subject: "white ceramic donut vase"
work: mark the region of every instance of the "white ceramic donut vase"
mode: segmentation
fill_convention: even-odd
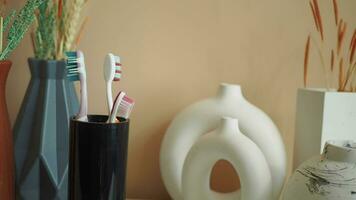
[[[219,127],[215,130],[205,135],[194,144],[188,155],[184,165],[182,181],[184,200],[266,200],[270,200],[272,196],[272,183],[270,171],[264,155],[255,143],[241,133],[238,127],[238,120],[230,118],[223,118]],[[224,193],[216,193],[210,189],[210,174],[215,163],[222,159],[231,163],[240,176],[241,188],[240,192]]]
[[[162,143],[160,154],[160,168],[163,181],[171,197],[175,200],[183,200],[182,187],[182,180],[183,166],[189,151],[199,138],[206,133],[217,128],[221,118],[225,116],[238,119],[240,130],[251,140],[257,145],[264,155],[269,167],[272,176],[273,192],[273,198],[278,199],[280,193],[283,185],[286,174],[286,157],[284,145],[281,137],[277,128],[271,119],[262,111],[247,101],[242,94],[241,89],[239,85],[221,84],[216,97],[209,98],[196,103],[186,108],[176,116],[168,128]]]

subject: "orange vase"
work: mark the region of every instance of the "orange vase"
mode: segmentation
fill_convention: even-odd
[[[5,92],[7,76],[9,71],[12,64],[11,61],[0,61],[0,200],[14,200],[14,169],[13,146],[13,141],[11,127],[7,108],[6,103]]]

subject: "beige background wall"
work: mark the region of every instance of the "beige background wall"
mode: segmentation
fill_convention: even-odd
[[[160,177],[158,160],[160,145],[164,132],[174,115],[188,105],[200,99],[214,95],[220,82],[225,82],[241,84],[246,98],[267,112],[279,127],[285,142],[290,162],[293,148],[295,103],[297,88],[302,86],[302,68],[304,47],[306,36],[313,28],[308,2],[304,0],[121,0],[93,0],[88,3],[89,22],[80,47],[86,54],[86,61],[88,69],[90,113],[106,113],[104,82],[102,72],[103,58],[108,51],[121,55],[124,71],[124,80],[115,85],[115,91],[126,90],[137,102],[132,118],[129,154],[128,175],[128,196],[133,197],[143,197],[157,199],[169,199],[165,190]],[[12,56],[13,65],[7,85],[7,100],[12,123],[15,118],[29,80],[29,73],[26,58],[33,55],[30,45],[30,41],[28,36]],[[221,191],[229,191],[235,187],[236,178],[231,178],[232,171],[227,169],[226,164],[221,164],[213,179],[214,187]],[[356,4],[355,0],[343,0],[340,5],[345,18],[355,23],[355,12]],[[322,10],[327,20],[333,22],[330,0],[322,3]],[[24,0],[13,0],[10,6],[15,7],[23,4]],[[313,87],[321,84],[320,78],[314,78]],[[311,74],[318,73],[317,66]],[[332,33],[328,27],[326,31]]]

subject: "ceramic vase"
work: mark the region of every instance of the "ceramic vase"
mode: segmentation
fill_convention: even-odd
[[[65,61],[39,60],[29,58],[29,64],[31,75],[31,79],[14,126],[15,146],[16,182],[16,198],[20,200],[38,200],[42,199],[51,200],[61,200],[67,199],[68,183],[69,137],[69,123],[70,117],[77,113],[79,109],[78,101],[73,84],[66,79]]]
[[[356,143],[352,141],[335,141],[328,141],[325,146],[322,156],[317,156],[301,164],[290,179],[285,189],[283,200],[356,200]]]
[[[12,64],[11,61],[0,61],[0,199],[13,200],[14,198],[14,171],[13,148],[13,141],[10,122],[6,103],[5,90],[8,73]]]
[[[194,144],[189,153],[184,164],[182,180],[182,185],[184,200],[195,200],[199,199],[210,200],[227,200],[232,199],[239,200],[271,200],[272,196],[272,183],[270,171],[264,155],[255,143],[241,133],[238,127],[238,120],[226,117],[224,117],[217,129],[204,135]],[[210,189],[210,174],[215,163],[220,160],[225,160],[230,162],[240,176],[241,188],[239,192],[225,193],[216,193]]]
[[[160,168],[163,181],[171,197],[176,200],[183,200],[182,189],[182,175],[184,163],[191,148],[202,135],[218,127],[221,117],[225,116],[235,118],[239,120],[240,128],[243,133],[258,146],[263,153],[267,161],[272,178],[273,188],[273,197],[278,198],[283,185],[286,173],[286,155],[284,145],[281,137],[277,128],[271,119],[262,111],[247,101],[242,94],[240,86],[222,83],[216,96],[196,103],[186,108],[176,116],[168,128],[163,140],[160,153]]]
[[[300,165],[303,162],[313,156],[321,154],[326,141],[331,140],[356,140],[356,136],[355,132],[356,128],[356,93],[329,91],[318,89],[298,89],[295,135],[294,156],[294,169]]]

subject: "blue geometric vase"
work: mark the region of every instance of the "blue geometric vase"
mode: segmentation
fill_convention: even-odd
[[[16,176],[16,200],[67,200],[69,145],[69,125],[70,117],[77,113],[79,109],[79,105],[73,84],[66,79],[65,61],[47,60],[41,60],[30,58],[28,61],[31,73],[31,79],[23,101],[14,127]]]

